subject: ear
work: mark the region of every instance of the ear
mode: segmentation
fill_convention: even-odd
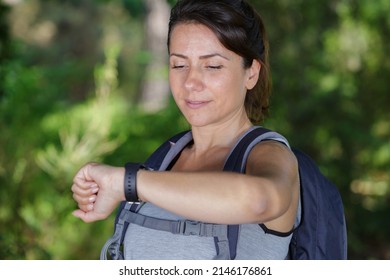
[[[259,61],[255,59],[254,59],[250,68],[247,69],[248,76],[247,77],[246,86],[247,90],[250,90],[256,85],[259,78],[260,71],[261,69],[261,65]]]

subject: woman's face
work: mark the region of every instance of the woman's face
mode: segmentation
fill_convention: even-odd
[[[178,24],[172,31],[170,45],[170,57],[169,80],[174,99],[179,108],[190,124],[196,127],[226,123],[237,120],[247,119],[244,106],[244,102],[247,90],[253,88],[257,81],[260,64],[255,60],[251,68],[244,69],[242,57],[224,47],[213,32],[205,26],[200,24],[191,23],[189,24]]]

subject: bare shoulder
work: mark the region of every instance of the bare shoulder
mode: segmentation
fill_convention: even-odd
[[[293,228],[299,199],[299,176],[297,159],[289,147],[279,142],[271,140],[262,142],[256,145],[252,150],[248,158],[246,173],[253,176],[257,176],[267,181],[271,189],[269,198],[274,208],[274,219],[264,223],[268,229],[270,229],[281,232],[288,232]]]
[[[298,165],[297,160],[294,154],[289,147],[282,143],[274,140],[270,140],[266,141],[263,141],[254,146],[252,150],[249,155],[247,163],[247,173],[256,174],[259,172],[269,172],[273,171],[277,173],[280,172],[286,173],[286,171],[291,175],[296,175],[298,169]]]

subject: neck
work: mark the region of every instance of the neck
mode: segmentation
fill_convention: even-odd
[[[230,148],[237,141],[239,137],[249,129],[252,125],[248,118],[246,118],[238,122],[230,123],[225,123],[217,125],[213,125],[202,127],[192,127],[192,131],[194,142],[194,148],[200,153],[207,151],[213,148],[220,147]]]

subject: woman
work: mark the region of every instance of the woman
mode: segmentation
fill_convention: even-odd
[[[137,211],[146,216],[177,220],[184,219],[219,224],[241,224],[236,259],[283,259],[288,257],[288,246],[296,217],[299,201],[299,179],[296,159],[288,146],[277,141],[266,141],[258,143],[251,151],[247,160],[245,174],[222,172],[226,157],[239,138],[265,117],[268,106],[269,84],[268,46],[262,21],[256,12],[245,1],[233,0],[215,1],[184,0],[178,2],[171,12],[168,37],[169,65],[169,81],[175,102],[191,126],[193,140],[181,152],[166,172],[156,172],[134,166],[129,169],[92,163],[81,168],[75,177],[72,191],[79,208],[73,215],[87,222],[104,219],[110,215],[122,200],[139,200],[143,202]],[[125,258],[142,259],[213,259],[217,254],[212,237],[180,236],[131,224],[127,230],[125,240]],[[125,190],[123,184],[126,175]]]

